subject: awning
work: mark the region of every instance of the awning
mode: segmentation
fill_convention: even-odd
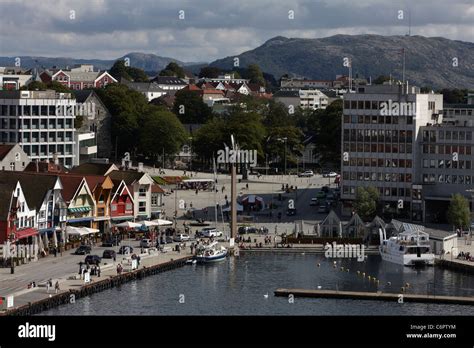
[[[15,232],[15,237],[17,240],[26,238],[32,236],[38,235],[38,230],[34,228],[29,228],[21,230]]]
[[[134,216],[132,215],[129,215],[125,216],[116,216],[109,218],[112,220],[125,220],[134,219]]]
[[[99,230],[86,227],[79,227],[67,226],[66,229],[66,233],[69,235],[76,235],[81,236],[99,232]]]
[[[91,207],[89,206],[81,206],[83,207],[78,207],[68,208],[69,211],[73,213],[82,213],[91,211]]]

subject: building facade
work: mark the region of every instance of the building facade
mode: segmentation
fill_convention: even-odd
[[[73,165],[75,157],[74,149],[75,139],[74,141],[75,131],[74,125],[76,100],[68,93],[57,93],[51,89],[46,91],[0,91],[0,141],[9,144],[19,144],[31,160],[46,160],[51,159],[56,155],[60,164],[69,167]]]
[[[342,175],[341,199],[343,200],[345,214],[350,214],[352,210],[351,203],[355,198],[357,187],[373,186],[378,189],[385,212],[397,216],[409,217],[417,221],[423,221],[423,207],[418,176],[422,162],[422,154],[417,142],[420,128],[437,122],[442,118],[443,100],[441,94],[421,94],[418,87],[410,87],[406,85],[370,85],[356,87],[356,93],[348,93],[344,95],[344,103],[342,123],[342,157],[341,161]]]
[[[27,167],[30,162],[30,160],[28,156],[18,144],[13,145],[0,145],[0,170],[5,171],[23,171]]]

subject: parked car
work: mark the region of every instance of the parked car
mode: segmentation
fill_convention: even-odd
[[[152,247],[152,243],[151,239],[142,239],[140,242],[140,247],[144,248],[148,248]]]
[[[326,193],[323,191],[319,191],[316,193],[316,197],[319,199],[324,199],[326,197]]]
[[[325,173],[324,172],[323,177],[336,177],[338,174],[335,172],[327,172],[329,173]]]
[[[322,191],[326,193],[328,193],[330,191],[330,187],[328,186],[324,186],[321,188],[321,192]]]
[[[335,201],[335,197],[333,193],[329,192],[326,196],[326,200],[331,201]]]
[[[244,234],[248,233],[249,227],[247,226],[242,226],[238,228],[238,234]]]
[[[310,204],[310,206],[317,206],[318,204],[318,198],[312,198]]]
[[[184,242],[189,240],[190,238],[190,236],[186,234],[179,234],[177,235],[172,239],[176,242]]]
[[[113,237],[105,239],[102,243],[102,246],[105,247],[109,247],[118,246],[120,243],[120,236],[113,236]]]
[[[205,227],[200,232],[203,237],[220,237],[224,234],[222,232],[213,227]]]
[[[87,255],[84,262],[87,264],[87,263],[92,264],[100,263],[102,258],[97,255]]]
[[[106,249],[108,250],[104,250],[102,257],[102,258],[107,259],[112,259],[116,256],[116,252],[114,250]]]
[[[286,213],[287,216],[292,216],[296,215],[296,209],[294,208],[288,208],[288,209]]]
[[[129,246],[121,246],[118,252],[118,254],[131,254],[133,251],[133,247]]]
[[[309,170],[302,172],[298,174],[298,177],[310,177],[314,176],[314,175],[313,171]]]
[[[90,254],[91,251],[91,247],[86,245],[81,245],[75,250],[74,254],[79,255],[83,255]]]
[[[329,209],[328,205],[324,204],[322,205],[320,205],[318,209],[318,213],[329,213]]]

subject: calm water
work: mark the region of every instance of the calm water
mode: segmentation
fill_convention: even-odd
[[[376,291],[377,285],[357,275],[357,269],[380,280],[379,290],[397,293],[406,282],[411,284],[408,292],[453,295],[474,296],[474,277],[469,275],[432,267],[416,270],[381,261],[380,256],[369,256],[366,262],[360,263],[355,260],[341,260],[337,262],[337,269],[333,269],[333,260],[325,259],[323,255],[307,254],[274,254],[262,252],[241,254],[239,258],[229,258],[224,262],[212,265],[191,265],[137,281],[78,300],[73,304],[65,305],[43,313],[47,315],[197,315],[365,315],[474,315],[474,306],[421,304],[371,301],[328,299],[308,299],[296,298],[293,304],[286,298],[273,296],[273,291],[278,288],[314,288],[331,289]],[[341,266],[349,269],[349,273],[340,271]]]

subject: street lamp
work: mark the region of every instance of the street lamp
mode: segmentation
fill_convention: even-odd
[[[287,158],[286,153],[287,141],[287,137],[282,137],[284,138],[277,138],[278,141],[284,142],[285,146],[284,147],[284,175],[286,175],[287,171]]]

